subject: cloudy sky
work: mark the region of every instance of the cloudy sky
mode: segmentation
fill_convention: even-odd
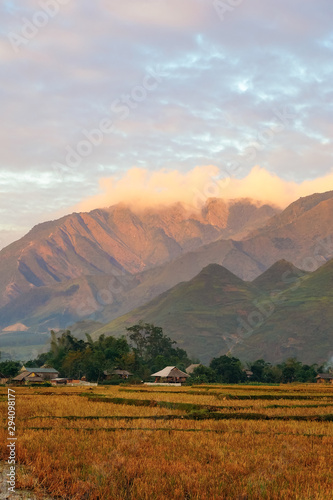
[[[35,224],[74,211],[112,204],[127,196],[133,200],[137,196],[175,198],[186,192],[192,197],[251,195],[263,198],[276,194],[282,205],[297,195],[307,194],[314,190],[333,189],[332,161],[333,71],[333,2],[329,0],[148,0],[27,0],[23,2],[2,0],[0,10],[1,109],[0,204],[0,248],[24,234]]]

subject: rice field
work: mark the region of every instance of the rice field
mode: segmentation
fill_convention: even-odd
[[[16,387],[17,461],[17,490],[29,491],[37,498],[72,499],[148,500],[275,499],[324,500],[332,498],[333,474],[331,464],[333,453],[333,386],[307,384],[297,385],[289,384],[280,386],[217,385],[191,387],[113,386],[100,386],[92,388],[66,388]],[[0,386],[0,402],[2,421],[0,428],[0,456],[3,466],[7,459],[6,438],[7,389]]]

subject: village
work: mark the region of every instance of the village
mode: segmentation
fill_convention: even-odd
[[[47,384],[60,387],[63,386],[73,387],[86,386],[97,386],[99,382],[89,382],[84,374],[80,379],[64,377],[59,377],[59,371],[52,367],[47,366],[37,367],[28,367],[22,366],[18,375],[12,378],[6,376],[0,372],[0,384],[19,386],[40,385],[44,386]],[[185,372],[174,366],[167,366],[163,369],[150,375],[155,381],[147,382],[141,381],[143,385],[154,386],[180,386],[186,383],[196,369],[202,366],[201,364],[192,364],[187,367]],[[104,370],[101,384],[105,381],[124,382],[130,382],[133,374],[127,370],[117,369],[112,370]],[[318,384],[333,384],[333,373],[318,373],[315,378]],[[254,373],[249,370],[244,370],[248,381]]]

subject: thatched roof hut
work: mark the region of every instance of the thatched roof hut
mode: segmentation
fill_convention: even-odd
[[[134,374],[126,370],[116,369],[111,371],[109,370],[105,370],[103,373],[103,374],[107,380],[116,377],[114,378],[129,379],[127,378],[131,376]]]
[[[181,383],[186,381],[186,380],[189,376],[188,374],[180,370],[175,366],[168,366],[161,370],[151,375],[155,377],[155,383],[161,382],[174,383]]]
[[[12,382],[22,384],[26,382],[42,382],[51,380],[58,377],[59,373],[56,369],[52,368],[46,368],[38,367],[30,368],[30,367],[20,371],[20,372],[16,377],[12,379]]]
[[[317,382],[318,383],[333,383],[333,374],[331,373],[321,373],[316,376]]]
[[[33,372],[31,373],[27,371],[21,373],[12,379],[12,383],[22,384],[22,385],[28,382],[34,382],[32,383],[39,382],[37,383],[45,381],[44,380],[44,379]]]

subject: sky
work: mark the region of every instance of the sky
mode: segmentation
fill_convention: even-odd
[[[21,237],[35,224],[76,211],[108,206],[120,201],[130,201],[134,204],[181,201],[196,209],[209,196],[231,197],[248,196],[283,207],[300,196],[333,189],[333,88],[333,2],[329,0],[165,0],[26,0],[22,2],[3,0],[0,7],[0,128],[0,248]]]

